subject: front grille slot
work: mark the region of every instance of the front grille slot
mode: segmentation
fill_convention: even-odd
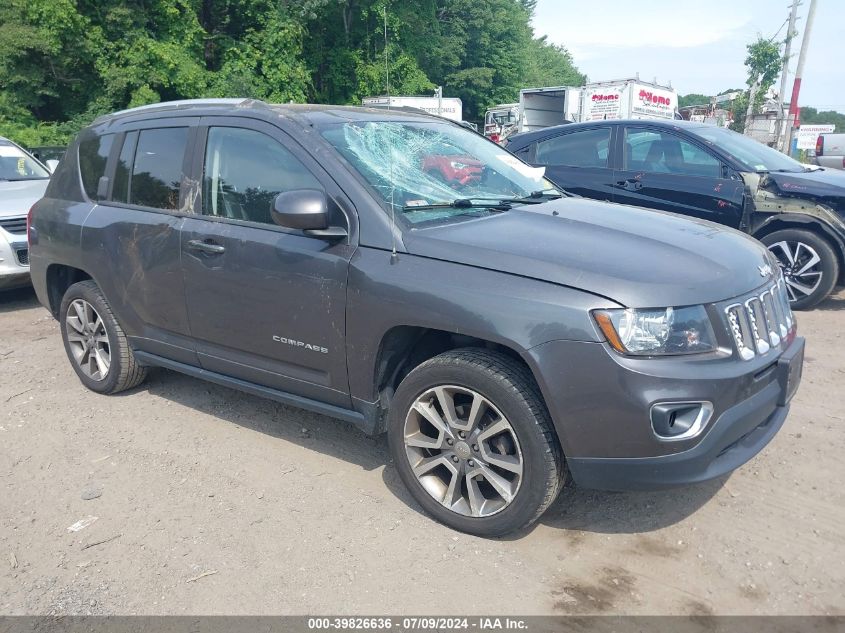
[[[785,283],[782,278],[760,294],[747,298],[744,302],[731,304],[725,308],[729,330],[740,358],[749,360],[759,355],[764,355],[781,343],[793,327],[793,319],[786,292]]]
[[[16,251],[16,254],[19,264],[25,266],[29,265],[29,253],[28,249],[21,249]]]
[[[15,218],[4,218],[0,219],[0,227],[12,234],[26,234],[26,216]]]

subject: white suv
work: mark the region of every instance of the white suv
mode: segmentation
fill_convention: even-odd
[[[34,203],[42,197],[50,177],[50,170],[20,147],[7,139],[0,137],[0,290],[29,284],[29,259],[26,224],[27,213]]]

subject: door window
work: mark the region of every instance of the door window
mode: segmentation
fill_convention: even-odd
[[[702,149],[673,133],[664,131],[630,128],[625,133],[624,170],[718,178],[722,178],[722,170],[720,161]]]
[[[177,127],[173,128],[151,129],[128,133],[125,137],[116,169],[112,200],[130,204],[168,210],[177,210],[179,206],[180,190],[183,171],[183,163],[188,134],[188,127]]]
[[[275,198],[279,193],[297,189],[323,189],[316,177],[288,150],[272,137],[260,132],[243,128],[213,127],[208,131],[203,182],[203,214],[208,215],[269,224],[273,223],[270,212]]]
[[[559,165],[579,167],[607,168],[608,162],[611,128],[606,127],[581,130],[564,134],[538,142],[536,148],[534,163],[544,165]]]

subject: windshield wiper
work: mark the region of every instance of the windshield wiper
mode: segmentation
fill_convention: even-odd
[[[402,210],[409,212],[419,210],[446,209],[450,208],[463,209],[470,209],[474,208],[487,209],[493,209],[501,211],[506,211],[510,209],[511,205],[508,199],[492,198],[469,198],[465,199],[457,199],[451,202],[420,205],[407,205],[402,207]]]
[[[466,209],[471,208],[485,208],[503,211],[510,210],[513,205],[524,204],[540,204],[549,200],[559,199],[564,195],[557,190],[550,189],[548,190],[536,191],[524,197],[477,197],[457,199],[447,203],[438,203],[423,205],[408,205],[403,207],[402,211],[426,210],[448,208]]]

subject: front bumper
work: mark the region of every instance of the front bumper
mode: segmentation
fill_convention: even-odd
[[[789,410],[789,399],[800,383],[805,339],[797,337],[779,354],[749,362],[725,361],[698,361],[687,358],[648,360],[632,360],[612,356],[606,345],[557,342],[532,350],[540,367],[541,385],[558,432],[571,475],[578,486],[609,490],[635,490],[658,489],[696,483],[725,475],[749,460],[764,448],[783,425]],[[712,403],[714,412],[709,422],[699,435],[683,441],[669,441],[654,434],[648,412],[653,404],[670,401],[706,401]],[[548,377],[564,370],[564,361],[555,359],[565,346],[570,355],[568,360],[577,359],[578,371],[568,372],[571,379],[565,388],[548,384]],[[557,346],[554,356],[546,356],[545,346]]]
[[[0,228],[0,289],[5,289],[24,286],[30,283],[28,251],[28,246],[25,235],[12,234]]]

